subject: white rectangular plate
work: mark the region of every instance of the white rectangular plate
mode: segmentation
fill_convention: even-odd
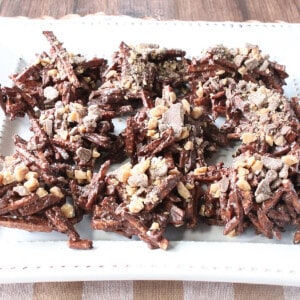
[[[171,241],[168,251],[157,250],[151,251],[143,242],[125,239],[114,234],[90,230],[88,218],[77,227],[82,236],[94,239],[94,249],[89,251],[78,251],[67,248],[65,236],[57,233],[30,233],[19,230],[0,228],[0,282],[66,281],[79,280],[192,280],[238,282],[290,285],[300,285],[300,247],[292,244],[292,232],[286,232],[280,242],[256,235],[250,230],[240,237],[233,238],[223,237],[221,228],[200,225],[196,230],[180,229],[166,233]],[[83,18],[76,18],[57,20],[37,20],[0,18],[1,37],[0,42],[0,82],[4,85],[10,85],[8,75],[13,73],[21,64],[34,61],[36,52],[48,51],[49,46],[42,34],[42,30],[52,30],[70,52],[83,54],[88,57],[99,56],[109,59],[113,51],[117,50],[121,41],[131,44],[146,43],[156,43],[162,46],[181,48],[187,51],[188,56],[200,56],[202,50],[217,44],[223,44],[229,47],[242,47],[247,43],[258,44],[264,53],[269,53],[271,59],[287,66],[287,70],[290,75],[284,92],[288,96],[299,96],[299,87],[300,77],[299,64],[300,42],[299,38],[300,24],[229,23],[218,23],[140,20],[123,17],[90,16]],[[23,118],[10,123],[1,113],[0,118],[1,141],[0,151],[6,155],[13,152],[11,137],[14,132],[26,137],[28,124]]]

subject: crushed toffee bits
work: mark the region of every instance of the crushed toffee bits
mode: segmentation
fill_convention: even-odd
[[[283,86],[288,75],[284,66],[273,61],[255,45],[232,49],[219,45],[203,51],[199,58],[188,58],[184,50],[164,48],[154,44],[129,45],[122,41],[109,63],[104,58],[89,58],[68,52],[52,31],[44,31],[44,35],[50,44],[50,51],[41,53],[33,64],[20,73],[11,75],[13,87],[0,87],[0,105],[5,114],[11,119],[28,115],[32,137],[26,140],[17,135],[13,137],[15,151],[11,156],[1,157],[0,180],[0,226],[43,232],[57,231],[67,235],[69,248],[90,249],[93,245],[91,240],[81,238],[75,227],[86,213],[90,215],[92,229],[114,232],[129,238],[136,236],[151,248],[167,249],[169,242],[166,236],[166,227],[180,227],[195,228],[201,222],[224,227],[224,234],[230,236],[240,235],[249,227],[268,238],[280,239],[283,232],[289,227],[295,227],[294,244],[300,243],[299,204],[300,185],[299,166],[300,100],[296,97],[289,99],[283,95]],[[208,158],[222,147],[229,147],[232,140],[240,141],[231,166],[227,167],[221,162],[214,165],[208,165]],[[126,125],[120,134],[116,135],[113,120],[123,115],[127,117]],[[214,121],[220,116],[225,118],[224,124],[219,128]],[[120,164],[111,171],[115,163]]]

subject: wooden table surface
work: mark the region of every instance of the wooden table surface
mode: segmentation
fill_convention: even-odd
[[[300,23],[300,0],[201,0],[155,0],[151,1],[133,0],[122,1],[118,0],[62,0],[58,1],[52,0],[0,0],[0,16],[10,17],[23,16],[34,18],[39,18],[43,16],[48,16],[59,18],[69,14],[77,14],[81,16],[102,12],[108,15],[128,15],[134,17],[148,17],[163,20],[173,19],[182,20],[227,21],[240,21],[255,20],[263,22],[281,21],[295,23]],[[198,282],[177,282],[131,281],[113,282],[72,282],[50,283],[16,284],[0,285],[0,299],[103,299],[107,300],[128,299],[175,299],[229,299],[273,299],[300,299],[300,288],[279,286],[255,285],[224,283]]]
[[[59,0],[61,1],[49,0],[38,1],[36,0],[0,0],[0,15],[9,17],[22,15],[33,18],[38,18],[45,15],[59,18],[67,14],[78,14],[82,16],[99,12],[103,12],[109,15],[128,15],[134,17],[151,17],[163,20],[169,19],[192,20],[219,21],[238,21],[257,20],[263,22],[271,22],[280,20],[287,22],[300,22],[300,0],[267,0],[263,1],[255,0],[157,0],[148,1],[136,0],[129,0],[125,1],[119,0]]]

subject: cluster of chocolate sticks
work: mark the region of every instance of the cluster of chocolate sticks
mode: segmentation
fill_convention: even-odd
[[[92,241],[80,238],[75,226],[86,214],[90,215],[92,229],[115,232],[130,238],[135,235],[153,248],[167,249],[168,243],[165,232],[166,226],[194,228],[201,222],[224,226],[224,235],[241,235],[248,226],[267,237],[280,239],[282,233],[291,225],[295,227],[294,243],[300,243],[300,187],[299,166],[300,102],[298,98],[287,99],[282,93],[287,75],[284,66],[272,61],[256,46],[248,45],[243,48],[230,49],[220,45],[204,51],[199,58],[188,59],[184,50],[162,48],[151,44],[141,44],[134,47],[121,43],[110,64],[103,58],[87,59],[83,56],[69,53],[51,31],[44,31],[51,47],[49,53],[43,52],[37,57],[37,61],[20,73],[12,75],[13,86],[0,88],[0,106],[9,119],[28,116],[32,135],[28,141],[14,135],[14,154],[1,158],[0,187],[0,226],[43,232],[57,231],[68,235],[70,248],[87,249],[92,248]],[[240,140],[240,145],[233,152],[234,160],[232,166],[225,166],[222,161],[210,166],[207,159],[213,155],[218,158],[219,148],[232,146],[233,140]],[[126,117],[126,126],[120,134],[115,133],[113,119]],[[220,116],[226,120],[220,128],[215,121]],[[118,167],[110,171],[115,163]]]

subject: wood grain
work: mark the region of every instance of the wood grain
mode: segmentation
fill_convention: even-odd
[[[9,17],[18,16],[24,16],[32,18],[38,18],[44,16],[50,16],[55,18],[59,18],[69,14],[78,14],[82,16],[99,12],[102,12],[109,15],[128,15],[134,17],[148,17],[163,20],[171,19],[186,20],[225,21],[239,21],[256,20],[264,22],[271,22],[280,20],[287,22],[300,22],[300,0],[270,0],[266,1],[248,0],[204,0],[200,1],[196,0],[154,0],[150,1],[132,0],[123,1],[121,0],[55,0],[45,0],[41,1],[31,0],[0,0],[0,16],[5,16]]]
[[[52,300],[56,299],[73,300],[82,300],[83,282],[49,282],[45,283],[45,282],[40,283],[38,282],[39,283],[34,283],[33,288],[33,294],[31,299],[34,300]]]

